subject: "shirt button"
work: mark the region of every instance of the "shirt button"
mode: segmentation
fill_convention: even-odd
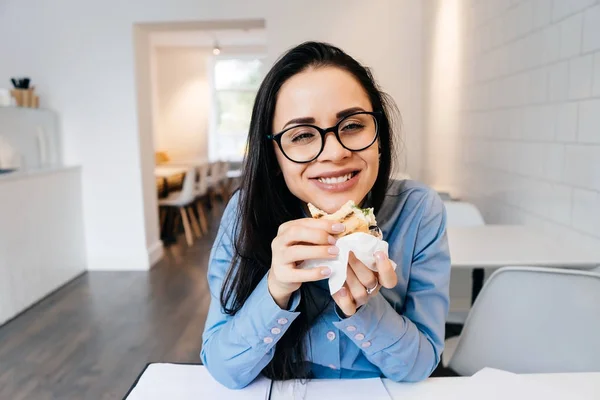
[[[371,346],[371,344],[368,340],[367,342],[363,342],[361,345],[362,348],[367,348]]]
[[[359,333],[354,336],[355,339],[360,341],[364,339],[366,337],[361,333]]]
[[[335,365],[331,364],[330,363],[329,368],[333,369],[331,370],[336,370],[337,368]]]
[[[327,336],[326,334],[328,340],[331,341],[335,340],[336,336],[336,334],[332,331],[327,332]]]
[[[278,324],[283,325],[287,324],[288,323],[288,319],[286,318],[281,318],[277,320]]]
[[[352,332],[356,331],[356,327],[352,325],[348,326],[346,329],[348,330],[346,331]]]
[[[281,330],[279,328],[275,327],[271,329],[271,333],[275,335],[280,334],[281,332]]]
[[[265,337],[263,340],[264,343],[269,344],[273,342],[273,338],[271,337]]]

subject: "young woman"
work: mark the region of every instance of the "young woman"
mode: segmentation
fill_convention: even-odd
[[[435,192],[416,182],[391,180],[393,135],[390,119],[390,101],[378,88],[369,70],[338,48],[322,43],[308,42],[291,49],[276,62],[265,78],[258,92],[253,110],[241,187],[226,207],[209,262],[208,280],[212,298],[203,338],[202,361],[214,377],[228,388],[242,388],[262,374],[272,379],[313,378],[363,378],[384,376],[397,381],[417,381],[428,377],[439,362],[444,340],[444,324],[449,305],[448,292],[450,265],[443,204]],[[376,254],[378,273],[373,272],[354,257],[349,258],[346,286],[332,296],[327,285],[328,268],[297,269],[302,260],[336,258],[335,235],[346,228],[342,224],[311,218],[306,205],[310,203],[331,214],[349,200],[374,209],[384,240],[389,243],[389,258],[384,254]],[[390,258],[397,263],[396,271],[391,267]]]

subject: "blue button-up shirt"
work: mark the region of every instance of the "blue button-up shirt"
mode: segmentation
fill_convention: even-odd
[[[450,258],[446,233],[446,218],[443,203],[435,191],[415,181],[391,181],[385,200],[376,217],[384,239],[389,243],[389,257],[397,263],[398,284],[392,289],[383,288],[353,315],[347,318],[340,317],[331,298],[326,280],[315,283],[308,283],[312,296],[324,309],[309,330],[305,343],[307,361],[315,378],[353,378],[386,377],[396,381],[417,381],[427,378],[439,362],[444,343],[444,327],[449,305]],[[235,316],[224,314],[219,299],[224,278],[232,260],[238,197],[234,195],[226,208],[210,257],[208,273],[211,301],[203,337],[202,361],[214,377],[224,385],[233,388],[241,388],[253,381],[273,357],[276,344],[299,314],[296,310],[300,300],[299,290],[293,295],[290,310],[281,309],[274,301],[268,290],[266,274]]]

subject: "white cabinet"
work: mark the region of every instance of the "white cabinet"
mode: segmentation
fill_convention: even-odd
[[[5,254],[3,246],[0,243],[0,325],[4,323],[5,321],[11,317],[14,309],[11,276],[7,266],[6,265],[4,259],[4,254]]]
[[[85,270],[85,256],[80,168],[58,168],[58,169],[26,173],[16,173],[12,176],[5,175],[0,179],[0,323],[22,311]]]

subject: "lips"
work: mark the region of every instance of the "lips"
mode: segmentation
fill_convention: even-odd
[[[361,171],[359,170],[346,169],[346,170],[337,171],[335,172],[323,173],[312,178],[310,180],[315,186],[321,190],[331,193],[342,193],[352,189],[358,182]]]
[[[316,178],[319,182],[327,184],[334,184],[343,183],[349,180],[355,175],[359,172],[358,171],[354,171],[343,175],[334,176],[330,177],[320,177]]]

